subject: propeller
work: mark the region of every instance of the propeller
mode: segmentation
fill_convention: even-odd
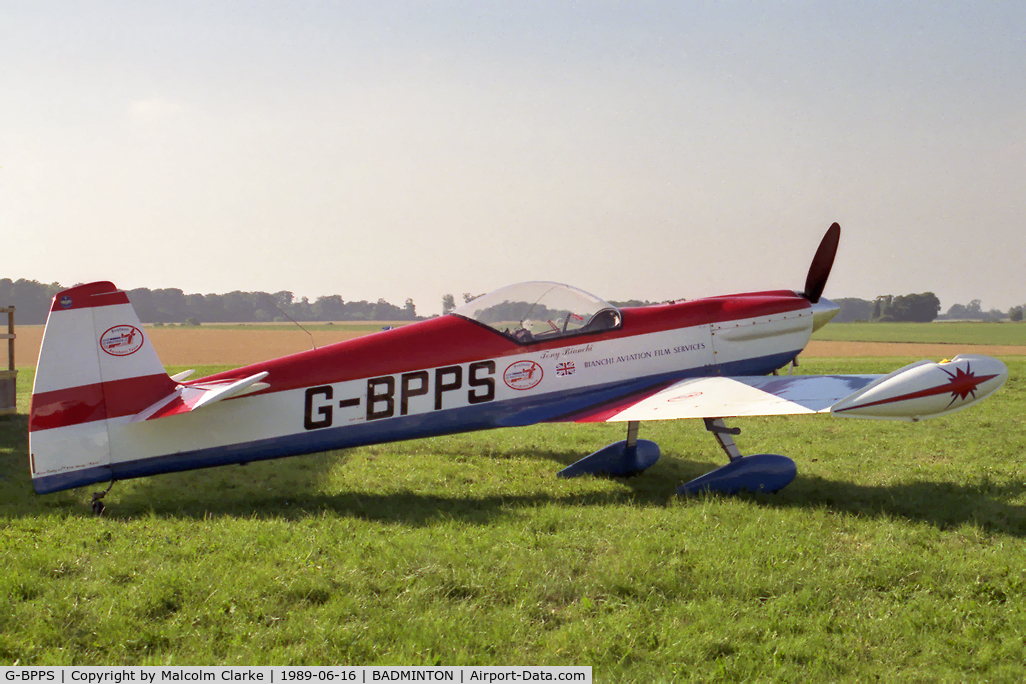
[[[820,300],[832,267],[840,237],[840,225],[835,222],[829,228],[820,243],[809,270],[803,294],[811,303],[816,304]]]

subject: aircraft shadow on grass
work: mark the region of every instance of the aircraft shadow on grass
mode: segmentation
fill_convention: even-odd
[[[613,479],[622,486],[612,490],[556,494],[545,492],[530,494],[442,495],[412,490],[385,492],[361,491],[357,482],[352,488],[336,492],[324,491],[324,482],[334,468],[342,467],[360,452],[347,451],[299,458],[299,467],[282,468],[282,462],[268,461],[241,468],[228,466],[128,482],[108,509],[108,517],[129,520],[145,514],[190,519],[230,516],[299,520],[319,516],[327,512],[373,521],[415,526],[429,525],[440,520],[458,520],[472,524],[483,524],[514,511],[549,504],[568,506],[603,506],[628,503],[644,507],[666,507],[673,501],[672,487],[708,470],[710,463],[669,454],[643,476]],[[868,517],[897,517],[947,530],[969,523],[990,533],[1026,537],[1026,506],[1010,503],[1026,493],[1026,484],[983,481],[966,485],[942,481],[918,481],[886,486],[868,486],[800,474],[789,489],[773,495],[740,495],[761,505],[784,509],[825,509],[836,513]],[[521,458],[563,465],[575,462],[580,453],[569,450],[523,449],[515,454],[502,452],[491,458],[497,461]],[[61,507],[85,516],[91,515],[80,490]],[[467,476],[484,467],[470,464]],[[416,468],[416,456],[411,456],[410,468]]]
[[[334,493],[323,491],[329,472],[360,452],[347,451],[274,461],[172,474],[114,485],[118,501],[107,511],[108,518],[131,519],[147,513],[184,518],[235,516],[266,518],[302,519],[328,512],[362,519],[418,526],[444,519],[456,519],[479,525],[512,511],[541,505],[592,506],[629,503],[642,506],[665,507],[672,501],[671,488],[718,465],[686,454],[669,453],[643,476],[614,479],[622,486],[614,490],[557,495],[551,494],[440,495],[409,490],[379,493],[354,488]],[[971,523],[990,533],[1026,537],[1026,506],[1010,503],[1026,493],[1026,483],[1000,483],[985,481],[963,485],[950,482],[923,480],[887,486],[869,486],[799,474],[790,488],[773,495],[743,495],[767,507],[804,509],[823,508],[836,513],[870,517],[888,516],[923,522],[943,530]],[[31,484],[23,466],[28,456],[21,436],[25,420],[20,416],[4,421],[4,452],[0,459],[0,488],[7,493],[7,505],[0,515],[8,519],[30,517],[57,509],[73,515],[91,516],[83,488],[57,499],[38,498],[30,492]],[[498,453],[491,457],[496,462],[521,458],[554,463],[554,471],[579,459],[578,450],[525,449]],[[410,468],[417,468],[416,456],[410,456]]]

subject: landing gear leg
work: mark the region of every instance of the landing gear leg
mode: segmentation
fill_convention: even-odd
[[[99,492],[94,492],[91,499],[91,507],[94,514],[98,516],[102,515],[105,510],[105,506],[102,500],[111,489],[115,481],[112,479],[107,489]]]
[[[739,449],[732,438],[741,434],[741,428],[729,428],[725,426],[723,419],[719,418],[714,419],[710,418],[704,418],[706,430],[713,434],[728,457],[728,459],[732,462],[743,457]]]
[[[735,494],[743,491],[772,493],[778,491],[793,481],[797,471],[795,462],[787,457],[771,454],[760,454],[749,456],[743,456],[732,438],[741,432],[739,428],[728,428],[720,418],[705,418],[706,430],[712,433],[730,460],[729,464],[693,480],[677,488],[677,493],[682,496],[695,494],[705,491],[712,491],[728,494]]]

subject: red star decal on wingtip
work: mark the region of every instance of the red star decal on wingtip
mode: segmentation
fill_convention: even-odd
[[[967,362],[967,366],[965,371],[957,367],[955,375],[945,369],[941,369],[951,378],[950,384],[937,388],[940,390],[950,391],[952,395],[952,399],[948,406],[954,403],[957,398],[963,401],[971,394],[975,400],[976,395],[975,392],[979,385],[997,376],[992,375],[977,377],[971,370],[971,365]]]
[[[976,397],[975,392],[979,385],[997,376],[996,374],[977,377],[971,370],[971,366],[968,361],[965,371],[956,367],[956,374],[941,368],[949,377],[950,381],[946,384],[898,396],[840,409],[840,411],[846,411],[926,397],[940,395],[950,391],[952,397],[949,407],[959,398],[963,401],[971,394]]]

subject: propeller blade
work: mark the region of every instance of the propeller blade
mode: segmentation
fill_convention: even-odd
[[[835,222],[829,228],[821,241],[809,270],[805,286],[804,296],[814,304],[820,300],[832,267],[840,237],[840,225]]]

